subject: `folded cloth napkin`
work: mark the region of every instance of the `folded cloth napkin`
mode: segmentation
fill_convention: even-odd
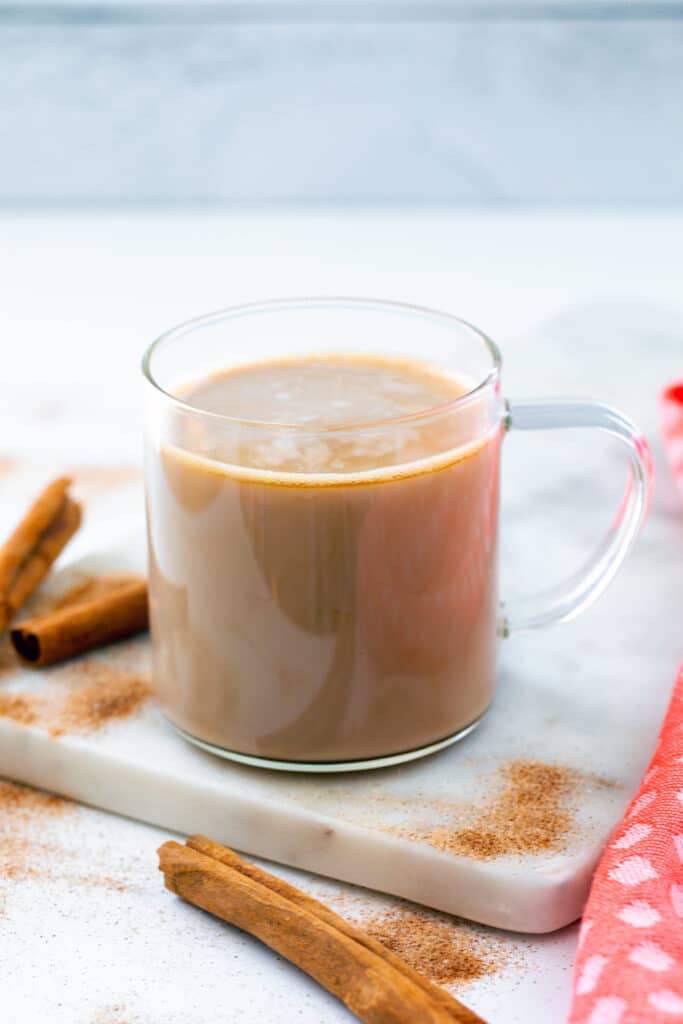
[[[683,666],[679,673],[653,759],[624,818],[611,839],[597,870],[583,918],[574,972],[571,1024],[683,1024]],[[663,392],[661,407],[662,433],[677,484],[683,497],[683,381]]]

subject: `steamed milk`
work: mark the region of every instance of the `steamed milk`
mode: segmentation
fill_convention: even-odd
[[[220,748],[273,759],[335,761],[371,758],[422,747],[464,729],[488,707],[494,688],[497,616],[496,573],[499,431],[470,446],[453,447],[444,415],[413,423],[410,415],[449,403],[466,389],[456,379],[410,362],[338,356],[265,363],[228,370],[182,388],[182,401],[203,411],[266,424],[288,424],[279,430],[234,425],[229,443],[212,427],[191,422],[148,463],[151,610],[156,687],[168,717],[185,731]],[[401,416],[394,429],[371,424]]]

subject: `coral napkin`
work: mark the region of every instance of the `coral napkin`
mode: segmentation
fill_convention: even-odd
[[[683,380],[672,385],[663,392],[661,406],[661,421],[663,438],[673,473],[680,493],[683,499]]]
[[[568,1024],[683,1024],[683,671],[681,667],[652,762],[625,817],[614,834],[598,868],[584,914],[574,972],[573,999]],[[683,381],[667,389],[662,396],[661,411],[663,437],[676,481],[683,498]]]

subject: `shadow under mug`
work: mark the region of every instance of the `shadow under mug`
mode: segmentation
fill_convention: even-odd
[[[208,751],[245,763],[288,770],[325,771],[355,770],[401,763],[443,748],[471,732],[494,699],[498,640],[516,631],[568,620],[588,607],[608,586],[632,545],[647,511],[651,483],[649,451],[643,437],[620,412],[599,403],[558,399],[506,402],[500,388],[501,359],[497,348],[480,330],[453,316],[404,304],[341,297],[266,302],[229,309],[188,322],[162,336],[145,353],[143,368],[147,383],[146,482],[154,684],[165,715],[182,734]],[[623,441],[629,469],[627,493],[611,528],[588,563],[562,585],[503,610],[496,591],[500,441],[508,431],[566,428],[603,430]],[[240,366],[282,358],[344,354],[410,360],[463,380],[466,393],[435,408],[370,423],[317,426],[269,423],[204,411],[181,398],[187,383]],[[340,444],[366,454],[350,470],[337,467],[333,455]]]

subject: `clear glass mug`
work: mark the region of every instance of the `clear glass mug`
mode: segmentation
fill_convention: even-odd
[[[143,369],[147,381],[146,484],[154,683],[163,711],[179,732],[206,750],[245,763],[288,770],[339,771],[398,764],[442,749],[471,732],[494,699],[498,640],[516,631],[568,620],[588,607],[608,586],[633,543],[646,513],[650,489],[650,460],[646,442],[624,415],[602,404],[561,399],[508,402],[501,396],[499,350],[480,330],[453,316],[404,304],[341,298],[270,301],[225,310],[181,325],[158,339],[145,354]],[[503,610],[497,592],[499,457],[502,437],[510,430],[595,428],[623,440],[630,472],[626,496],[612,526],[591,560],[564,584]],[[377,422],[316,427],[264,422],[203,411],[181,397],[188,383],[231,368],[278,358],[342,353],[413,360],[466,382],[466,393],[437,407]],[[351,449],[359,454],[352,468],[334,455]]]

